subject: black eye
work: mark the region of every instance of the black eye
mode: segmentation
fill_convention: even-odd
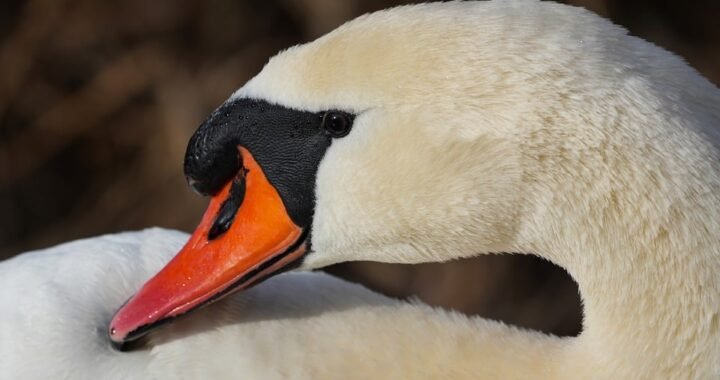
[[[343,137],[347,135],[350,131],[352,125],[352,121],[349,115],[345,113],[336,111],[329,111],[324,114],[321,125],[326,131],[330,136],[337,138]]]

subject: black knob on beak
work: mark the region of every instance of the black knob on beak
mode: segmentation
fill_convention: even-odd
[[[234,128],[229,123],[229,119],[223,112],[223,106],[200,126],[190,139],[186,152],[184,163],[184,172],[188,182],[195,191],[203,195],[212,195],[216,193],[230,180],[238,173],[242,165],[238,145],[237,137],[233,136]]]

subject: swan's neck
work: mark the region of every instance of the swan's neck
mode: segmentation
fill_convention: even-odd
[[[686,152],[683,158],[667,157],[665,152],[679,151],[674,147],[653,146],[647,152],[615,151],[610,159],[602,150],[582,152],[588,156],[562,163],[548,163],[541,171],[552,175],[553,181],[536,181],[529,189],[535,196],[525,214],[529,216],[520,234],[518,249],[539,254],[565,268],[578,282],[584,306],[584,331],[572,344],[573,361],[584,368],[572,369],[578,373],[613,373],[617,378],[644,376],[703,378],[717,372],[720,353],[720,259],[718,235],[720,181],[716,177],[715,158],[702,152]]]
[[[546,252],[556,249],[575,252],[586,259],[563,264],[578,282],[584,306],[584,331],[572,344],[570,352],[577,357],[569,358],[567,363],[582,363],[583,368],[572,369],[576,372],[586,370],[592,372],[622,374],[633,376],[640,374],[656,374],[665,378],[693,373],[697,375],[718,371],[707,366],[717,362],[719,317],[718,280],[720,269],[716,255],[710,261],[711,248],[698,245],[671,246],[664,232],[659,232],[654,244],[629,244],[623,247],[618,240],[605,239],[602,250],[591,242],[603,241],[597,236],[580,236],[579,240],[562,248],[558,245],[544,247]],[[631,233],[629,239],[644,240]]]

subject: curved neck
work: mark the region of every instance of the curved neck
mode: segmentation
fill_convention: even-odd
[[[566,268],[578,283],[584,307],[584,331],[569,348],[574,361],[582,363],[584,368],[574,368],[575,373],[612,373],[620,378],[637,378],[641,374],[658,378],[695,377],[703,378],[717,372],[717,368],[712,368],[720,357],[718,342],[720,287],[717,274],[720,270],[717,255],[711,247],[698,244],[670,242],[665,234],[671,235],[676,232],[658,232],[651,242],[634,233],[626,233],[627,239],[613,239],[611,235],[622,236],[622,230],[604,226],[604,233],[586,236],[572,235],[562,241],[545,242],[531,246],[533,252],[543,252],[556,263]],[[566,251],[582,256],[582,260],[567,260]],[[582,225],[582,221],[568,221],[568,227]]]
[[[625,147],[618,149],[610,141],[608,150],[614,149],[615,162],[596,164],[609,156],[603,150],[580,152],[577,160],[560,165],[534,161],[539,173],[548,173],[552,178],[539,178],[528,184],[528,194],[534,194],[523,213],[526,217],[519,233],[516,250],[536,253],[565,268],[578,283],[584,306],[584,331],[570,350],[588,373],[612,373],[615,377],[702,378],[718,373],[720,314],[720,226],[720,184],[715,169],[705,163],[717,161],[713,157],[691,152],[681,158],[669,156],[675,149],[657,146],[644,156]],[[612,164],[613,171],[604,168]]]

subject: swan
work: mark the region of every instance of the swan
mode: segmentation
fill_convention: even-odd
[[[314,41],[283,51],[217,109],[190,139],[184,166],[188,181],[197,192],[211,196],[210,205],[193,235],[177,256],[118,311],[108,328],[112,340],[119,343],[135,339],[157,326],[237,290],[246,289],[272,275],[295,268],[309,270],[344,261],[361,260],[401,263],[443,261],[485,253],[518,252],[538,255],[566,269],[578,283],[584,305],[584,327],[580,337],[517,349],[512,364],[499,359],[510,338],[499,336],[493,352],[468,351],[465,355],[493,367],[524,367],[520,377],[577,378],[705,378],[720,375],[719,307],[720,303],[720,182],[717,133],[720,122],[720,91],[679,58],[586,11],[562,5],[532,1],[493,1],[414,5],[363,16]]]
[[[264,330],[264,321],[255,327],[266,339],[246,339],[251,348],[236,350],[238,336],[209,333],[189,336],[181,341],[214,337],[212,348],[226,349],[223,354],[202,356],[222,369],[237,363],[237,354],[256,349],[270,355],[248,365],[278,366],[280,377],[332,378],[360,369],[358,377],[572,378],[714,378],[720,376],[720,275],[720,182],[719,159],[720,91],[679,58],[582,9],[545,2],[519,0],[411,5],[362,16],[311,43],[290,48],[271,59],[258,74],[238,90],[201,125],[189,142],[184,167],[190,186],[211,200],[199,225],[176,256],[116,311],[106,331],[117,346],[139,339],[171,321],[190,323],[180,317],[234,293],[290,270],[310,270],[345,261],[362,260],[399,263],[444,261],[480,254],[514,252],[538,255],[566,269],[579,285],[584,307],[583,332],[577,338],[561,338],[515,329],[496,322],[428,311],[419,306],[391,305],[385,315],[365,314],[378,328],[363,322],[363,316],[344,320],[322,315],[326,324],[313,329],[295,320],[284,329]],[[292,344],[304,333],[306,344]],[[198,315],[211,315],[214,305]],[[248,305],[237,313],[253,313]]]

